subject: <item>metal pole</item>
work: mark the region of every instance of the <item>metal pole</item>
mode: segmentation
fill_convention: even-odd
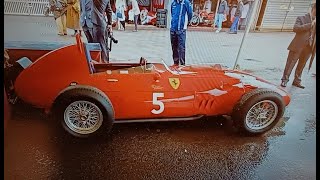
[[[217,16],[218,9],[220,1],[220,0],[217,1],[217,2],[215,14],[213,25],[213,28],[215,28],[215,25],[217,24],[215,24]]]
[[[242,39],[241,43],[236,59],[233,69],[234,70],[236,68],[238,60],[240,56],[244,42],[248,33],[249,33],[250,28],[255,16],[254,15],[255,11],[256,12],[258,5],[258,4],[260,0],[254,0],[253,8],[252,9],[249,19],[248,24],[246,26],[245,32]]]

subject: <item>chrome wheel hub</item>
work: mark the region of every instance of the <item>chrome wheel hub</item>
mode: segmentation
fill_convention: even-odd
[[[91,102],[87,101],[76,101],[72,103],[65,109],[64,116],[64,121],[68,128],[73,131],[80,134],[88,134],[92,133],[96,131],[101,127],[103,120],[103,115],[101,111],[98,106]]]
[[[278,107],[276,103],[272,101],[268,100],[263,100],[253,105],[248,112],[246,116],[245,122],[248,128],[252,129],[253,130],[260,130],[265,128],[272,124],[276,118],[278,113]]]

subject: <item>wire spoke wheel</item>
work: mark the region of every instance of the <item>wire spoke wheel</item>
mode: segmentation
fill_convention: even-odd
[[[268,100],[264,100],[259,102],[258,102],[251,107],[247,113],[246,117],[245,118],[245,122],[247,127],[253,130],[259,130],[263,129],[267,127],[273,123],[277,117],[278,113],[278,107],[276,103],[272,101]]]
[[[88,134],[92,133],[96,131],[101,127],[103,120],[103,114],[99,107],[93,103],[88,101],[76,101],[68,105],[64,112],[64,121],[68,128],[74,132],[85,135]]]

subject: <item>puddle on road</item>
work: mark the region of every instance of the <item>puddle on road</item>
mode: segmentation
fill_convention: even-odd
[[[307,117],[305,126],[304,131],[304,136],[308,136],[313,134],[316,133],[316,119],[315,115],[310,115],[312,116],[308,118]]]
[[[284,128],[286,124],[290,118],[291,117],[283,117],[283,119],[282,117],[276,126],[275,124],[275,127],[271,130],[268,132],[266,134],[267,137],[275,137],[284,136],[286,133],[284,129]]]

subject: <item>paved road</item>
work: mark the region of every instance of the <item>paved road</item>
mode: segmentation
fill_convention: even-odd
[[[131,31],[129,26],[128,31],[114,31],[114,36],[119,40],[119,44],[114,44],[111,54],[111,59],[115,61],[126,60],[130,59],[137,62],[141,56],[146,57],[160,57],[168,63],[172,63],[169,31],[165,29],[151,28],[141,26],[142,30],[136,33]],[[187,32],[186,56],[186,60],[189,64],[212,63],[223,63],[231,67],[233,67],[239,48],[243,35],[242,31],[236,35],[223,32],[217,34],[212,31],[193,31]],[[239,64],[242,69],[257,70],[262,70],[276,68],[278,72],[283,70],[288,52],[286,48],[292,39],[294,35],[293,33],[251,33],[247,37],[242,54],[239,59]],[[68,36],[62,37],[58,36],[54,22],[53,17],[40,17],[12,16],[6,15],[4,18],[4,42],[21,41],[32,43],[37,42],[75,43],[75,38]],[[73,32],[69,30],[70,36]]]
[[[287,89],[292,95],[292,101],[285,113],[284,117],[275,129],[260,137],[239,137],[231,126],[231,121],[214,118],[191,122],[116,124],[110,137],[106,139],[93,141],[73,139],[63,133],[57,133],[50,119],[40,111],[27,106],[18,107],[17,113],[9,123],[5,141],[4,158],[5,172],[5,179],[298,179],[316,179],[316,79],[306,72],[303,77],[303,82],[307,89],[302,90],[288,85]],[[287,53],[286,48],[293,36],[293,33],[254,33],[249,35],[240,63],[241,68],[246,69],[274,83],[278,83],[283,69]],[[206,63],[223,62],[232,66],[243,34],[232,35],[221,33],[190,31],[187,36],[187,61],[194,63]],[[112,56],[121,59],[136,59],[142,56],[159,56],[170,62],[170,52],[167,30],[142,30],[136,33],[130,32],[115,32],[115,36],[119,39],[119,44],[114,46]],[[56,37],[54,27],[48,26],[54,22],[51,18],[29,18],[14,16],[5,16],[5,41],[46,42],[62,42],[71,43],[75,40],[70,37]]]

